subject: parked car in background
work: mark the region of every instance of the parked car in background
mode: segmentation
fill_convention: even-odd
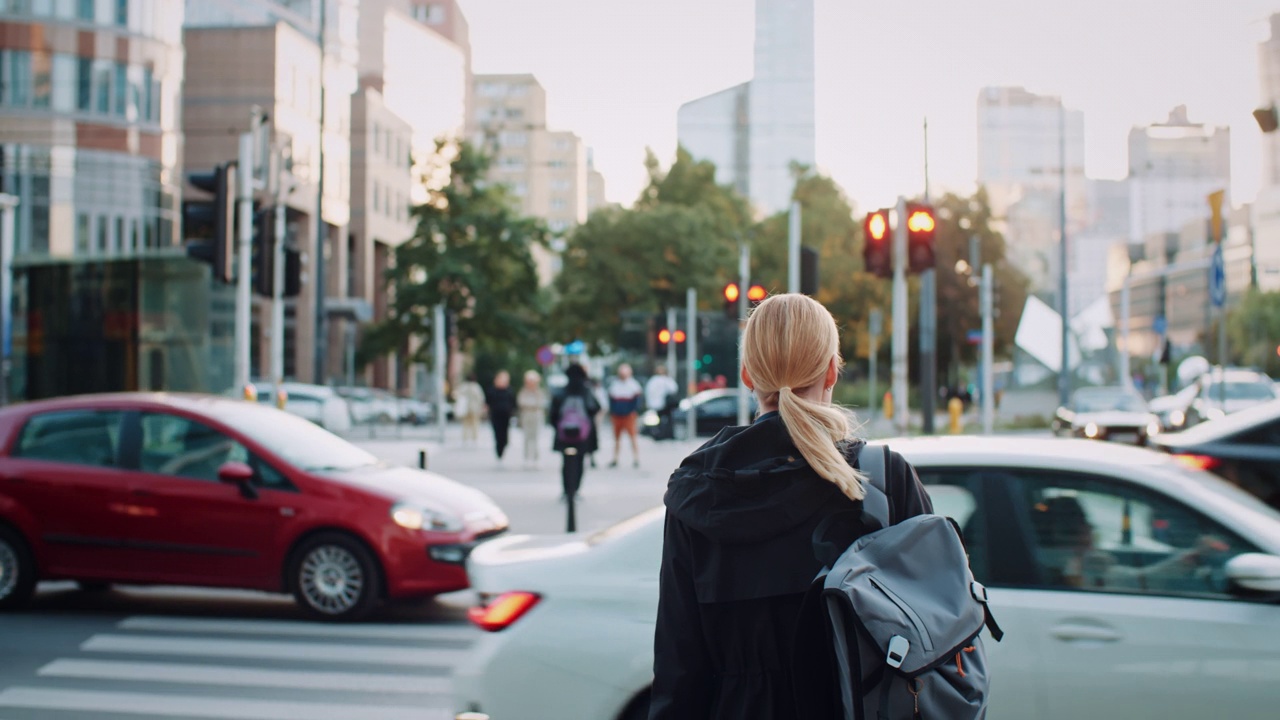
[[[1213,420],[1207,421],[1181,432],[1164,435],[1155,441],[1154,446],[1169,453],[1187,466],[1210,471],[1257,496],[1272,506],[1280,509],[1280,400],[1274,400]]]
[[[712,437],[723,428],[738,425],[738,390],[734,388],[720,388],[700,392],[689,398],[682,399],[677,408],[672,413],[672,429],[675,439],[680,440],[688,439],[688,414],[693,407],[696,416],[696,430],[699,437]],[[641,432],[651,437],[658,435],[657,412],[651,414],[647,413],[641,424]],[[748,415],[749,421],[755,417],[758,411],[758,405],[754,393],[748,392]]]
[[[1052,427],[1056,435],[1066,434],[1076,437],[1094,440],[1108,440],[1141,445],[1160,432],[1160,421],[1149,409],[1143,397],[1131,388],[1120,386],[1082,388],[1074,392],[1068,406],[1060,407],[1056,412]]]
[[[69,579],[96,589],[113,583],[208,586],[292,593],[301,607],[319,619],[356,619],[385,599],[424,597],[467,588],[464,560],[475,542],[505,531],[508,518],[485,494],[434,473],[382,464],[372,455],[305,420],[262,404],[208,396],[133,393],[65,398],[14,405],[0,410],[0,610],[21,607],[39,580]]]
[[[991,609],[1006,632],[1003,642],[987,644],[991,676],[1000,684],[986,716],[992,720],[1140,717],[1177,720],[1221,716],[1264,718],[1276,715],[1273,673],[1242,670],[1280,664],[1280,514],[1211,474],[1187,468],[1166,455],[1143,449],[1071,440],[958,437],[899,440],[890,444],[915,465],[938,513],[954,518],[963,529],[975,577],[989,589]],[[493,718],[627,720],[645,717],[651,671],[664,512],[659,507],[592,536],[507,536],[479,546],[467,563],[478,603],[469,616],[488,633],[454,675],[455,710],[485,712]],[[1170,672],[1170,663],[1192,662],[1196,668],[1242,668],[1223,672]]]
[[[1160,423],[1162,432],[1178,431],[1187,427],[1187,414],[1190,409],[1191,404],[1199,393],[1199,384],[1193,383],[1173,394],[1153,398],[1148,404],[1149,410],[1156,415]]]
[[[348,432],[352,425],[352,416],[351,405],[332,387],[292,382],[283,382],[280,387],[284,394],[284,411],[311,421],[322,428],[338,433]],[[271,382],[257,381],[252,384],[259,404],[276,405],[279,399],[275,396],[275,387]],[[230,397],[241,397],[240,393],[233,390],[226,394]]]
[[[1192,426],[1202,421],[1216,419],[1278,398],[1274,382],[1264,374],[1253,370],[1228,368],[1225,372],[1219,369],[1212,370],[1197,381],[1198,391],[1187,412],[1187,427]]]
[[[401,411],[398,398],[388,391],[376,388],[340,386],[333,390],[349,404],[352,422],[359,425],[396,423],[400,421]]]

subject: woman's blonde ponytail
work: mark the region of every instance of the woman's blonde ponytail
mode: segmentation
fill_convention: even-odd
[[[807,388],[824,381],[832,358],[839,358],[838,334],[833,318],[824,307],[807,296],[796,294],[783,294],[769,297],[753,311],[743,336],[745,365],[756,391],[764,397],[776,394],[779,412],[793,443],[817,474],[835,484],[851,499],[861,500],[865,495],[861,474],[851,467],[841,450],[843,442],[851,438],[853,431],[848,413],[840,408],[810,400],[796,393],[794,388]]]

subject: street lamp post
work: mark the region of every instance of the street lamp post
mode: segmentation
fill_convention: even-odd
[[[13,261],[15,237],[15,210],[19,202],[16,196],[0,193],[0,406],[8,404],[12,363],[13,314],[12,309],[13,279]]]

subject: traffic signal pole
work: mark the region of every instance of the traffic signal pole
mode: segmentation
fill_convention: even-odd
[[[981,378],[982,386],[980,395],[983,433],[988,435],[992,434],[994,427],[994,387],[993,354],[994,335],[993,324],[993,266],[989,263],[982,266],[980,303],[982,328],[981,349],[982,373]]]
[[[235,381],[237,390],[242,394],[246,391],[250,380],[251,282],[251,265],[253,214],[253,180],[255,132],[240,134],[237,168],[238,211],[237,220],[237,268],[234,334],[235,342]]]
[[[739,358],[738,403],[737,424],[742,427],[749,423],[748,403],[748,390],[741,377],[744,366],[744,351],[742,339],[749,307],[748,293],[750,285],[750,248],[746,242],[740,243],[738,308],[739,312]]]
[[[275,168],[276,205],[275,209],[272,260],[271,351],[270,365],[271,379],[275,386],[275,400],[279,402],[281,385],[284,375],[284,305],[283,296],[285,280],[286,202],[288,190],[285,185],[283,148],[277,150]]]
[[[793,200],[790,207],[789,218],[788,251],[788,293],[800,293],[800,286],[801,270],[800,266],[801,246],[801,206],[799,201]]]
[[[896,206],[896,220],[893,225],[893,271],[892,304],[893,327],[891,352],[892,358],[892,390],[895,428],[904,436],[909,429],[908,382],[908,334],[906,269],[907,221],[907,207],[905,197],[900,196]]]
[[[668,372],[673,379],[678,378],[679,372],[678,368],[677,341],[675,335],[677,327],[677,309],[674,307],[668,307],[666,313],[666,326],[672,334],[671,338],[667,344],[667,352],[666,365]]]
[[[687,385],[686,396],[691,399],[696,392],[697,384],[697,369],[696,364],[698,356],[697,337],[698,333],[697,316],[697,290],[690,287],[687,291],[687,327],[686,344]],[[693,439],[697,437],[696,430],[696,409],[691,402],[687,414],[688,439]]]

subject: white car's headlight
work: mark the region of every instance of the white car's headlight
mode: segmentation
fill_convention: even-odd
[[[1181,427],[1186,421],[1186,416],[1184,410],[1173,410],[1169,415],[1169,422],[1172,427]]]
[[[642,423],[646,426],[652,427],[660,425],[660,418],[657,412],[653,410],[647,410],[642,417]]]
[[[1090,422],[1085,426],[1084,431],[1085,436],[1090,439],[1098,437],[1099,433],[1099,428],[1096,423]]]
[[[1160,425],[1158,421],[1153,420],[1148,423],[1146,432],[1149,437],[1152,436],[1158,435],[1160,431]]]
[[[413,530],[423,529],[440,532],[458,532],[464,529],[463,521],[455,516],[446,512],[409,503],[398,503],[391,508],[391,518],[399,526]]]

